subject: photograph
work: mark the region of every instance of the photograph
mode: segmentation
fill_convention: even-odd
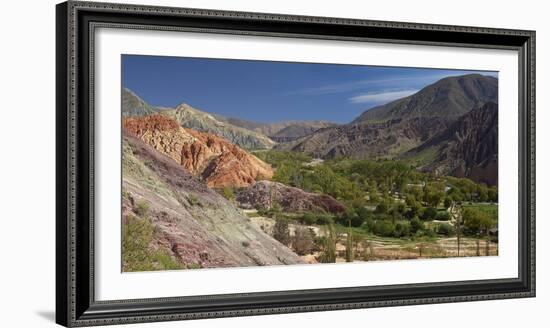
[[[132,272],[282,265],[294,265],[403,260],[428,260],[446,258],[499,256],[498,131],[499,73],[495,71],[461,70],[442,68],[374,66],[343,64],[158,56],[121,54],[121,161],[122,179],[121,210],[122,272]]]

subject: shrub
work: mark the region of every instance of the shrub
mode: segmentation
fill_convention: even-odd
[[[132,215],[127,216],[122,229],[122,245],[123,271],[142,271],[163,270],[178,269],[182,266],[170,256],[166,251],[160,250],[151,250],[149,245],[153,239],[154,233],[154,228],[147,218],[139,218]]]
[[[225,186],[222,190],[222,194],[226,199],[231,201],[235,199],[235,195],[232,188],[227,186]]]
[[[187,200],[191,206],[195,206],[197,205],[201,206],[202,205],[199,200],[197,196],[193,194],[188,194],[187,196]]]
[[[185,265],[186,269],[199,269],[203,267],[198,263],[190,263]]]
[[[358,215],[363,221],[363,222],[372,216],[371,212],[364,206],[361,206],[356,209],[357,216]]]
[[[122,228],[122,251],[124,268],[128,271],[145,271],[150,270],[149,256],[148,251],[149,244],[152,239],[153,229],[147,220],[138,218],[132,215],[127,215],[125,223]]]
[[[394,236],[399,238],[400,237],[408,237],[411,233],[411,224],[407,221],[401,221],[397,223],[396,222]]]
[[[303,214],[299,220],[302,223],[307,225],[311,225],[316,223],[317,219],[313,213],[307,212]]]
[[[375,222],[375,223],[373,232],[377,235],[387,237],[392,237],[394,234],[395,230],[395,226],[392,222],[384,220],[379,220]]]
[[[439,213],[438,211],[435,217],[435,220],[443,221],[447,221],[450,220],[450,214],[446,211],[440,211]]]
[[[433,228],[428,228],[424,230],[426,236],[431,238],[436,237],[437,234],[436,233]]]
[[[361,216],[358,215],[356,211],[352,208],[346,211],[346,212],[341,214],[336,217],[336,223],[337,223],[346,227],[350,225],[354,227],[359,227],[363,224],[364,220]]]
[[[402,215],[405,214],[406,210],[406,208],[405,204],[401,203],[399,203],[394,206],[393,210],[398,212],[398,213]]]
[[[323,225],[332,224],[333,222],[332,216],[328,215],[320,215],[322,214],[318,215],[317,216],[316,224],[321,225]]]
[[[425,208],[421,215],[421,219],[425,221],[429,221],[434,220],[437,214],[437,209],[433,207],[427,207],[429,208]]]
[[[273,238],[285,245],[288,246],[290,242],[290,234],[287,220],[284,218],[278,217],[280,218],[277,218],[274,226],[273,227]]]
[[[411,221],[411,231],[412,233],[416,233],[419,231],[421,231],[425,229],[424,224],[418,217],[414,217]]]
[[[437,224],[437,233],[441,235],[448,236],[450,236],[454,234],[454,227],[450,224],[447,223]]]
[[[141,217],[145,217],[148,214],[149,210],[149,205],[146,201],[142,200],[138,200],[140,201],[137,201],[133,209],[133,210],[137,215]]]
[[[377,214],[384,214],[388,212],[388,207],[389,209],[388,203],[384,201],[384,202],[379,203],[376,207],[374,213]]]
[[[292,246],[295,252],[299,255],[305,255],[310,253],[314,246],[313,239],[313,235],[311,230],[305,227],[299,226],[296,229],[295,234],[292,239]]]
[[[247,241],[242,241],[241,243],[243,247],[249,247],[250,245],[251,244]]]

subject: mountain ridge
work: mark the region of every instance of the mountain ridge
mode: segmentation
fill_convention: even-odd
[[[325,128],[294,141],[276,146],[277,149],[300,152],[304,152],[315,157],[327,159],[339,157],[345,157],[379,159],[392,159],[420,145],[431,137],[444,130],[460,117],[472,109],[468,104],[476,104],[485,98],[497,100],[498,92],[496,84],[499,81],[495,78],[476,74],[445,78],[424,88],[415,94],[365,112],[348,124],[335,127]],[[453,98],[461,101],[447,101],[440,99],[451,93]],[[482,91],[471,90],[479,87]],[[459,109],[456,104],[463,104]],[[410,107],[416,103],[418,107]],[[421,115],[425,110],[427,115]]]
[[[363,122],[373,122],[386,121],[395,118],[408,119],[420,116],[423,117],[457,117],[461,116],[473,108],[479,107],[487,102],[498,102],[498,79],[494,77],[477,74],[469,74],[467,75],[447,77],[437,81],[423,88],[418,92],[410,96],[398,99],[386,104],[372,108],[364,112],[350,123],[355,124]]]
[[[147,115],[151,115],[159,111],[156,107],[152,106],[139,97],[136,93],[127,88],[122,88],[121,92],[122,102],[122,116],[125,117],[140,116]]]
[[[224,139],[214,135],[182,127],[175,121],[163,115],[157,114],[150,116],[126,118],[123,123],[124,132],[141,140],[163,154],[171,158],[177,163],[205,181],[209,187],[215,188],[228,186],[235,187],[246,187],[261,178],[271,178],[273,171],[270,165],[263,162],[251,154]]]

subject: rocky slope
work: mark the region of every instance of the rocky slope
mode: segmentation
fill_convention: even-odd
[[[320,130],[307,136],[288,143],[276,146],[281,149],[302,152],[321,158],[334,158],[339,156],[374,159],[381,158],[393,158],[418,146],[433,136],[443,131],[461,116],[470,111],[476,105],[482,104],[488,101],[497,101],[498,96],[497,79],[492,77],[477,75],[476,74],[446,78],[424,88],[414,95],[397,100],[385,105],[367,111],[355,120],[349,124]]]
[[[236,126],[257,132],[267,136],[271,139],[277,142],[288,142],[312,133],[323,128],[336,126],[337,124],[331,122],[315,120],[307,121],[287,121],[272,123],[264,123],[256,122],[234,118],[227,118],[219,116],[215,116],[221,121],[227,122]]]
[[[226,140],[211,134],[199,132],[181,127],[177,122],[162,115],[151,115],[153,116],[126,118],[122,124],[126,133],[138,138],[158,151],[166,155],[180,165],[205,181],[209,187],[222,187],[226,186],[245,187],[253,183],[258,179],[269,178],[274,174],[271,166]]]
[[[297,139],[311,134],[324,128],[330,127],[334,127],[337,125],[331,122],[321,121],[303,121],[301,122],[297,121],[295,122],[287,122],[286,126],[275,133],[269,135],[270,138],[275,141],[281,143],[289,142]]]
[[[174,109],[163,111],[162,113],[178,122],[183,127],[216,135],[229,141],[246,149],[268,149],[273,147],[277,143],[260,133],[236,126],[230,123],[218,119],[212,115],[194,108],[186,104],[181,104]]]
[[[407,152],[401,157],[420,160],[421,168],[425,170],[433,171],[443,174],[449,174],[460,177],[467,177],[473,180],[495,186],[498,182],[498,105],[494,103],[488,103],[473,110],[461,117],[447,129],[437,134],[418,147]]]
[[[122,117],[138,116],[151,115],[157,112],[158,109],[150,105],[130,90],[126,88],[122,88],[121,92],[122,96]]]
[[[290,212],[321,212],[340,213],[345,211],[345,206],[330,196],[306,192],[298,188],[287,186],[281,183],[268,181],[259,181],[238,193],[236,199],[240,206],[244,208],[263,208],[268,209],[272,207],[275,203],[281,206],[283,210]]]
[[[376,159],[381,158],[392,158],[420,144],[434,134],[444,129],[451,123],[447,120],[440,118],[417,118],[406,121],[398,119],[385,122],[353,124],[323,129],[305,137],[283,144],[278,145],[276,149],[306,153],[314,157],[328,159],[344,157]]]
[[[135,203],[146,203],[148,207],[147,218],[154,227],[155,235],[150,247],[163,250],[180,263],[182,267],[224,267],[270,265],[304,263],[301,259],[289,249],[253,225],[247,217],[231,203],[217,193],[208,188],[206,184],[198,179],[171,158],[160,153],[137,138],[126,134],[123,141],[123,218],[137,214]]]
[[[448,77],[440,80],[424,88],[413,95],[399,99],[384,105],[367,110],[351,123],[357,123],[369,121],[374,122],[386,121],[394,119],[403,119],[435,117],[458,118],[472,109],[480,106],[487,102],[498,102],[498,80],[494,77],[474,74],[460,76]]]

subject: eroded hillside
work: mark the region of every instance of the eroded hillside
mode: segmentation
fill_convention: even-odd
[[[253,225],[245,215],[230,202],[212,190],[182,166],[177,164],[173,159],[158,152],[151,146],[130,135],[125,135],[123,142],[123,218],[127,221],[138,216],[138,220],[145,220],[154,227],[153,237],[148,247],[168,255],[181,268],[251,266],[303,263],[301,259],[289,249]],[[139,204],[145,204],[148,213],[143,214]]]
[[[123,125],[125,132],[141,140],[172,159],[180,165],[205,181],[209,187],[222,187],[226,186],[239,187],[245,187],[253,183],[258,179],[269,179],[274,174],[270,165],[265,163],[237,146],[215,135],[204,133],[181,127],[177,122],[162,115],[153,115],[145,117],[128,118],[124,120]]]

